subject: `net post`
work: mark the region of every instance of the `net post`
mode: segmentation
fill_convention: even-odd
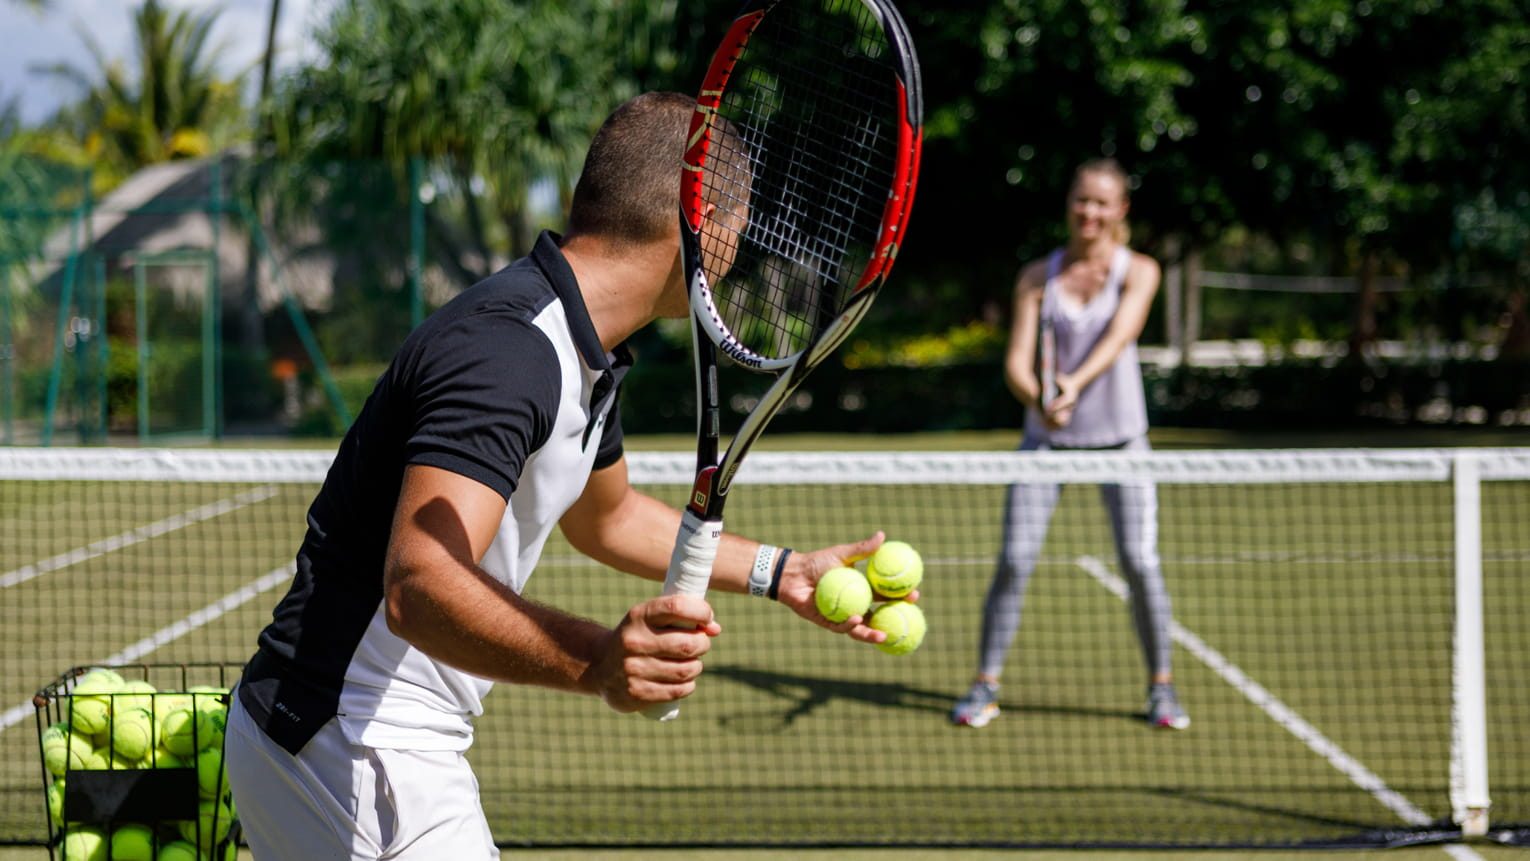
[[[1462,450],[1453,454],[1453,501],[1454,515],[1455,615],[1450,792],[1453,821],[1460,826],[1463,837],[1482,837],[1488,828],[1489,795],[1486,721],[1481,536],[1480,466],[1474,452]]]

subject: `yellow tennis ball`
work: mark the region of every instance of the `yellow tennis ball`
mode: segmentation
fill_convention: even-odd
[[[188,767],[187,760],[168,751],[161,746],[156,746],[149,751],[146,760],[147,765],[152,768],[183,768]]]
[[[900,598],[909,594],[921,583],[923,572],[922,557],[908,544],[901,541],[885,541],[869,559],[866,576],[874,590],[886,598]]]
[[[111,730],[111,750],[123,759],[135,762],[143,760],[155,743],[154,730],[151,713],[145,708],[135,708],[114,714]]]
[[[44,732],[41,740],[44,763],[49,773],[56,777],[62,777],[67,770],[81,770],[89,767],[94,755],[93,747],[89,738],[83,735],[72,732],[68,723],[60,722],[50,727]]]
[[[60,858],[64,861],[105,861],[107,854],[107,842],[104,834],[99,829],[79,827],[66,830],[60,846],[61,851]]]
[[[90,760],[86,764],[86,768],[92,771],[125,771],[129,769],[138,768],[138,763],[123,759],[112,751],[112,743],[107,741],[106,745],[97,746],[90,751]]]
[[[130,824],[116,827],[112,832],[110,842],[112,861],[155,861],[154,832],[148,826],[137,824]]]
[[[152,712],[154,710],[157,691],[155,687],[147,681],[139,680],[131,680],[123,683],[118,692],[113,698],[113,710],[141,709]]]
[[[194,707],[194,700],[191,696],[181,693],[160,693],[155,698],[153,709],[157,721],[162,722],[165,716],[170,712],[180,708]]]
[[[842,622],[853,616],[864,615],[872,604],[872,588],[865,575],[853,568],[838,567],[825,572],[816,584],[815,603],[820,613],[831,622]]]
[[[65,783],[63,778],[58,778],[53,781],[46,792],[46,797],[50,820],[55,827],[62,827],[64,819]]]
[[[150,767],[144,759],[129,758],[113,751],[108,747],[96,749],[96,753],[102,762],[97,767],[101,769],[118,771],[143,769]]]
[[[894,601],[882,605],[874,612],[868,622],[869,626],[887,634],[886,640],[876,646],[880,651],[896,655],[907,654],[919,648],[926,633],[927,625],[923,612],[917,605],[904,601]]]
[[[217,800],[202,800],[199,805],[199,814],[196,820],[182,820],[179,825],[180,835],[189,843],[204,853],[210,853],[215,845],[220,842],[227,836],[233,821],[233,814],[226,804]]]
[[[159,850],[156,861],[201,861],[201,856],[194,844],[181,840],[166,842]]]
[[[160,743],[169,752],[183,758],[190,758],[198,751],[207,748],[214,739],[213,729],[206,713],[195,709],[191,704],[168,710],[160,720]]]
[[[227,778],[223,768],[223,751],[215,747],[202,751],[197,755],[195,763],[200,793],[202,799],[210,799],[222,797],[228,790]]]
[[[198,708],[209,709],[216,709],[226,708],[226,699],[230,693],[230,689],[222,687],[207,685],[199,685],[188,687],[187,693],[192,696]]]
[[[77,693],[71,695],[70,722],[76,732],[88,735],[97,735],[107,730],[110,718],[109,700],[104,696],[85,695]]]
[[[91,669],[80,677],[76,685],[99,685],[108,690],[116,690],[126,683],[124,678],[114,670],[108,668],[101,667]]]

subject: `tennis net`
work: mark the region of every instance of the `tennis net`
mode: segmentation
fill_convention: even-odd
[[[922,552],[928,636],[915,654],[893,657],[813,627],[772,602],[721,594],[712,601],[724,625],[697,693],[669,725],[615,715],[591,699],[501,685],[490,695],[471,755],[495,838],[504,846],[1258,846],[1387,844],[1456,839],[1479,830],[1505,841],[1530,841],[1530,625],[1530,449],[1097,453],[758,452],[745,461],[730,502],[729,530],[806,550],[885,531]],[[0,448],[0,842],[40,842],[48,835],[31,694],[72,666],[243,661],[289,580],[307,506],[329,467],[330,452]],[[1146,673],[1108,502],[1129,536],[1153,532],[1171,610],[1169,658],[1191,726],[1180,732],[1151,728],[1142,718]],[[982,729],[952,727],[947,716],[977,670],[985,607],[1009,511],[1012,537],[1029,535],[1036,554],[1013,644],[1006,650],[998,719]],[[554,535],[526,595],[609,624],[658,587],[587,561]],[[633,483],[665,501],[681,502],[693,479],[690,455],[629,452]],[[1051,485],[1060,488],[1050,518],[1039,516]]]

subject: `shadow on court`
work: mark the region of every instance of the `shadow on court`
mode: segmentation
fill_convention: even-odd
[[[826,678],[733,666],[707,669],[707,677],[724,678],[748,686],[783,702],[784,708],[727,715],[720,719],[723,725],[732,728],[747,727],[756,731],[785,731],[799,719],[837,701],[849,701],[937,716],[943,724],[958,693],[948,690],[933,691],[897,683],[852,681],[839,678]],[[1140,723],[1143,718],[1141,712],[1065,706],[1009,703],[1001,701],[1001,707],[1008,713],[1016,715],[1083,717]]]

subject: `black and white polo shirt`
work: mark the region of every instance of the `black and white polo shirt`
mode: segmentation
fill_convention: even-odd
[[[433,660],[388,630],[383,611],[383,564],[405,465],[422,464],[450,470],[493,488],[509,505],[481,567],[515,591],[521,591],[556,523],[583,491],[591,470],[610,465],[622,455],[622,436],[615,406],[617,387],[631,360],[624,346],[605,353],[586,311],[577,283],[552,234],[543,233],[531,254],[451,300],[407,338],[346,435],[307,517],[308,530],[297,555],[297,576],[263,632],[239,689],[242,704],[274,740],[296,753],[328,719],[338,716],[351,742],[386,748],[465,750],[490,682]]]

